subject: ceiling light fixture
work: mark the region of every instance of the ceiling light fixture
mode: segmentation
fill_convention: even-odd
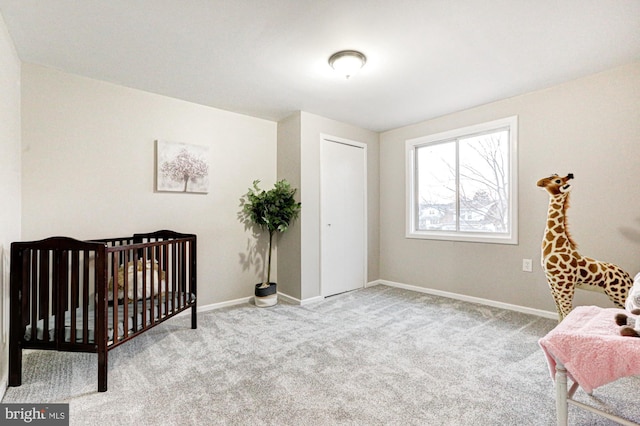
[[[366,61],[365,55],[358,51],[352,50],[344,50],[333,54],[329,59],[329,65],[336,71],[348,79],[358,71],[365,65]]]

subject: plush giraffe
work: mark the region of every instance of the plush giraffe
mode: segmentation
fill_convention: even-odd
[[[575,288],[605,293],[617,306],[623,308],[629,291],[633,284],[633,278],[626,272],[614,264],[598,261],[581,255],[577,250],[577,246],[568,231],[567,227],[566,212],[569,206],[569,194],[572,186],[567,182],[574,178],[573,174],[562,177],[555,174],[537,181],[537,186],[546,189],[550,196],[546,228],[542,243],[541,262],[556,305],[560,321],[571,311]]]

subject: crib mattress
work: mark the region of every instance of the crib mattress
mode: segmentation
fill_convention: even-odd
[[[137,311],[134,309],[134,302],[128,303],[128,308],[127,329],[129,334],[142,330],[146,326],[151,325],[151,317],[156,321],[166,317],[167,306],[170,313],[174,308],[178,309],[184,305],[176,301],[169,292],[168,302],[165,304],[165,294],[161,297],[157,297],[152,300],[142,300],[137,302]],[[88,343],[95,343],[95,312],[92,307],[88,313]],[[120,340],[124,334],[124,305],[120,303],[117,307],[117,334]],[[83,312],[80,306],[76,311],[76,342],[81,342],[83,337]],[[114,305],[109,305],[108,310],[108,344],[112,345],[114,334]],[[71,342],[71,311],[65,311],[65,331],[64,342]],[[42,319],[37,322],[36,341],[42,341],[44,334],[44,320]],[[55,328],[55,315],[49,317],[49,340],[54,342]],[[32,335],[32,327],[30,323],[26,328],[24,337],[26,341],[31,341]],[[195,301],[195,295],[190,294],[186,304],[189,304]],[[143,311],[146,307],[146,323],[143,327]],[[134,313],[137,312],[137,317],[135,322],[134,320]],[[138,326],[134,331],[134,322]]]

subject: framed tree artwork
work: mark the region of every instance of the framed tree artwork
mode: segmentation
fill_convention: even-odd
[[[209,189],[209,148],[203,146],[158,140],[156,143],[156,191],[163,192],[207,193]]]

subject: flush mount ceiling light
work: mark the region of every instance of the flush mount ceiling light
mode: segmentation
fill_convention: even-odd
[[[358,51],[352,50],[344,50],[333,54],[329,59],[329,64],[334,70],[347,78],[347,79],[358,71],[365,65],[366,61],[365,55]]]

